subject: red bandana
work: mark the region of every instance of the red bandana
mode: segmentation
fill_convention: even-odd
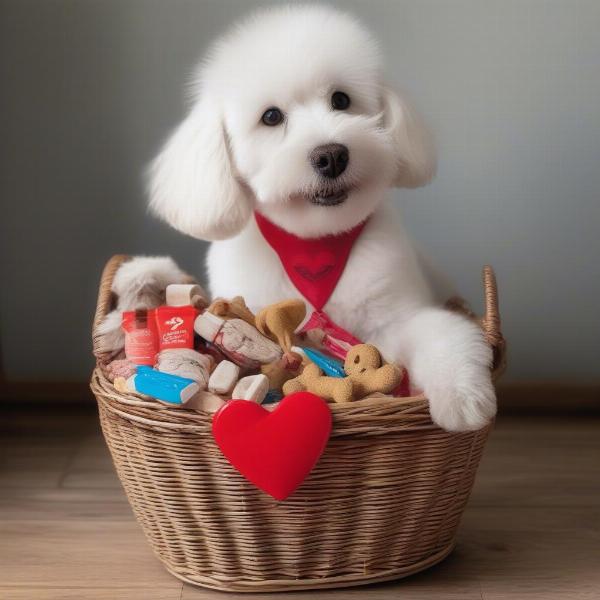
[[[321,238],[303,239],[285,231],[265,218],[261,213],[255,212],[255,219],[260,230],[265,239],[278,255],[287,274],[294,285],[304,298],[308,300],[316,310],[321,310],[327,302],[334,290],[343,272],[354,243],[363,230],[365,222],[346,232],[336,235],[329,235]]]

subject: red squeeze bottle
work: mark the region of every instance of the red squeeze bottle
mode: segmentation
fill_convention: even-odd
[[[125,354],[128,359],[135,364],[153,366],[155,363],[155,358],[158,351],[158,334],[155,321],[154,310],[139,309],[122,313],[122,328],[125,332]]]

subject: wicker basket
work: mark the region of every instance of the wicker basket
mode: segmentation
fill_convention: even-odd
[[[432,425],[425,397],[366,399],[346,405],[332,405],[333,429],[327,448],[310,476],[290,498],[279,503],[251,485],[231,467],[212,440],[210,414],[174,409],[117,392],[98,366],[93,373],[91,386],[98,403],[102,429],[120,479],[135,514],[157,556],[171,573],[188,583],[229,591],[273,591],[342,587],[383,581],[411,575],[439,562],[450,553],[490,427],[471,433],[450,434]],[[494,273],[488,266],[484,270],[486,316],[480,321],[487,338],[496,350],[495,375],[501,370],[505,348],[500,331]],[[115,271],[127,256],[114,256],[108,263],[102,276],[94,328],[114,304],[110,289]]]

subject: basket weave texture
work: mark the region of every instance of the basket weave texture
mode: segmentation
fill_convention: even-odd
[[[332,404],[333,426],[329,444],[314,470],[293,496],[279,503],[251,485],[227,462],[214,442],[211,431],[212,415],[202,412],[173,409],[135,395],[118,393],[99,367],[104,357],[96,353],[99,365],[94,371],[90,385],[97,399],[102,430],[127,497],[156,555],[171,573],[189,583],[227,591],[277,591],[349,586],[387,580],[413,574],[442,560],[451,551],[459,522],[470,493],[490,426],[476,432],[453,434],[442,430],[431,423],[426,397],[397,398],[375,397],[343,405]],[[495,376],[503,369],[504,343],[500,330],[495,279],[490,266],[483,271],[486,312],[480,323],[495,352]],[[102,275],[94,327],[94,346],[97,351],[96,326],[115,303],[110,291],[113,275],[127,256],[114,256],[107,264]]]

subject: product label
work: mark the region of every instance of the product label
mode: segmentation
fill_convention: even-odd
[[[124,312],[122,316],[122,327],[125,332],[125,352],[127,359],[138,365],[154,365],[156,355],[158,351],[158,337],[153,310],[141,310]]]
[[[158,329],[160,350],[179,348],[188,348],[193,349],[194,345],[194,333],[193,326],[197,311],[191,306],[182,306],[178,307],[162,306],[156,310],[156,324]]]
[[[148,329],[139,329],[128,332],[125,338],[125,351],[127,358],[136,364],[143,365],[153,365],[155,360],[156,352],[156,347],[155,332]]]

